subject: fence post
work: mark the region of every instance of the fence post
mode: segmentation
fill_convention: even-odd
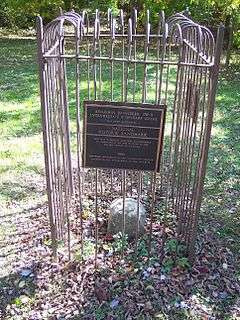
[[[53,208],[52,187],[52,183],[50,174],[50,170],[49,153],[48,133],[47,108],[47,102],[44,87],[44,70],[43,47],[43,26],[42,19],[39,15],[36,20],[37,45],[39,73],[40,87],[41,112],[42,118],[43,143],[44,149],[45,169],[47,190],[48,202],[48,207],[50,226],[51,236],[52,244],[51,242],[54,258],[57,254],[57,245],[56,230],[53,217]]]
[[[199,169],[199,180],[197,184],[196,191],[196,196],[195,217],[193,222],[192,233],[190,238],[189,251],[188,249],[190,261],[194,261],[195,245],[197,233],[197,227],[199,216],[200,208],[202,200],[203,186],[206,173],[209,147],[210,141],[212,124],[213,120],[213,116],[217,86],[220,65],[220,61],[223,44],[224,34],[224,30],[225,28],[223,24],[221,24],[218,29],[217,37],[216,41],[214,57],[214,64],[210,72],[210,89],[208,97],[208,115],[207,115],[204,139]]]

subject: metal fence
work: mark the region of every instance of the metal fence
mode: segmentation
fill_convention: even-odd
[[[56,256],[59,240],[66,240],[69,255],[73,252],[76,242],[80,247],[81,254],[84,258],[84,241],[89,238],[94,242],[96,263],[106,236],[104,225],[106,221],[109,204],[113,199],[131,197],[145,204],[148,213],[146,232],[149,258],[156,240],[159,244],[158,250],[159,258],[163,254],[165,241],[170,236],[185,244],[190,258],[194,256],[195,242],[210,140],[216,89],[223,38],[223,26],[219,27],[216,41],[209,30],[180,13],[166,19],[163,13],[159,14],[159,25],[153,33],[147,11],[145,28],[138,26],[138,15],[136,9],[128,20],[121,11],[119,17],[114,17],[109,9],[108,14],[101,14],[97,11],[91,16],[86,12],[81,13],[69,12],[63,14],[44,27],[41,18],[37,17],[38,59],[39,63],[43,134],[50,225],[53,251]],[[106,169],[83,169],[82,158],[83,145],[82,134],[82,109],[84,100],[95,100],[159,104],[165,104],[167,108],[163,153],[159,172]],[[134,248],[137,248],[139,241],[139,226],[137,223]],[[124,236],[125,224],[123,208],[122,236]]]

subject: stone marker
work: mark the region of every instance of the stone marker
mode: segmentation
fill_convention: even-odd
[[[123,218],[123,198],[118,198],[113,201],[110,206],[110,213],[108,221],[108,233],[113,234],[113,235],[122,232]],[[137,225],[137,201],[132,198],[125,198],[125,234],[127,234],[129,239],[133,239],[136,235]],[[140,202],[139,213],[139,235],[144,234],[144,227],[146,220],[146,211],[144,206]]]

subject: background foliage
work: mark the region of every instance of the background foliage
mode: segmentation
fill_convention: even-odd
[[[46,22],[50,20],[59,13],[59,8],[61,7],[65,10],[69,10],[73,8],[77,10],[98,8],[103,11],[107,11],[107,8],[112,8],[115,12],[122,7],[129,15],[134,6],[143,12],[148,8],[150,10],[153,25],[157,23],[158,12],[164,10],[167,15],[184,10],[188,8],[193,18],[194,19],[206,25],[213,26],[217,26],[220,22],[223,22],[227,28],[232,21],[234,32],[234,44],[236,47],[240,47],[240,33],[239,29],[240,23],[240,0],[153,0],[129,0],[125,1],[121,0],[97,0],[93,1],[85,0],[41,0],[37,1],[33,0],[1,0],[0,5],[0,26],[13,29],[16,28],[24,28],[34,27],[36,15],[40,14],[44,18]]]

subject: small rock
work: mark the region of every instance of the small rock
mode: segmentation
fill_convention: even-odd
[[[125,198],[125,233],[130,240],[136,236],[137,225],[139,220],[139,235],[144,233],[144,228],[146,220],[146,211],[144,206],[140,202],[139,211],[139,218],[138,220],[138,203],[135,199],[131,198]],[[117,234],[122,232],[123,216],[123,198],[118,198],[113,201],[110,206],[110,212],[108,224],[108,234]]]
[[[222,299],[226,299],[228,295],[229,294],[225,291],[219,293],[219,297]]]
[[[154,287],[150,285],[149,284],[146,288],[146,291],[152,292],[155,291]]]
[[[227,270],[228,268],[228,264],[227,263],[223,263],[222,266],[224,270]]]
[[[143,272],[143,279],[145,279],[149,277],[150,275],[145,269]]]
[[[27,296],[20,296],[20,298],[19,298],[22,304],[27,304],[29,302],[30,298]]]

